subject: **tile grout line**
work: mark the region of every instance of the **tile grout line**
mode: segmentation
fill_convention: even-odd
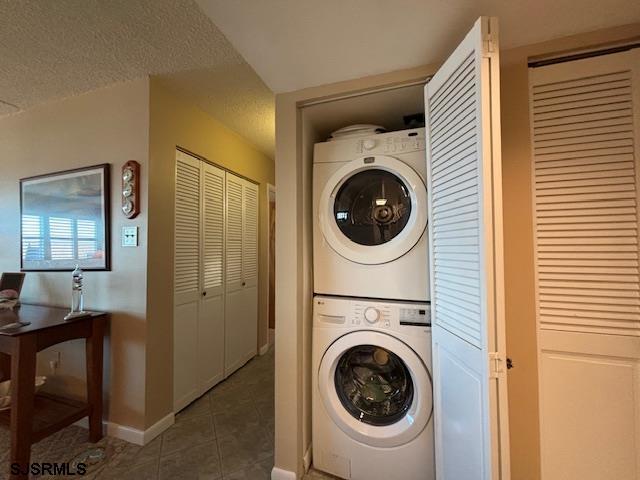
[[[214,414],[211,409],[213,405],[213,400],[211,396],[211,393],[215,387],[214,385],[206,394],[208,398],[209,408],[209,412],[211,416],[212,427],[214,430],[215,439],[216,451],[218,458],[218,462],[220,474],[219,479],[224,480],[223,464],[221,452],[220,450],[218,433],[215,425],[215,421]]]
[[[160,463],[161,463],[163,447],[164,447],[165,433],[169,430],[167,429],[161,434],[160,439],[157,458],[157,464],[156,479],[158,479],[159,480],[160,476]]]

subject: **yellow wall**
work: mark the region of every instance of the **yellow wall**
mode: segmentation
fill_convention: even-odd
[[[150,136],[149,217],[148,286],[147,308],[148,312],[147,356],[146,427],[150,426],[172,411],[173,388],[172,383],[173,243],[175,148],[179,146],[255,181],[260,184],[259,231],[259,346],[267,344],[267,290],[268,286],[267,267],[267,183],[275,184],[274,162],[242,138],[202,111],[170,93],[153,77],[150,83]]]
[[[507,352],[516,366],[508,373],[512,479],[517,480],[540,479],[540,468],[537,387],[537,353],[533,261],[531,194],[531,162],[530,158],[527,61],[529,57],[637,37],[640,27],[636,24],[556,40],[501,52],[501,103],[504,221]],[[281,239],[277,245],[276,314],[281,329],[276,331],[276,467],[301,473],[302,459],[308,440],[301,435],[306,419],[302,418],[304,400],[303,377],[312,373],[302,368],[307,348],[303,334],[303,322],[311,322],[310,315],[303,315],[310,286],[304,285],[304,244],[310,221],[303,216],[309,206],[303,206],[304,186],[300,105],[308,101],[420,79],[435,72],[437,66],[427,66],[277,95],[276,100],[276,154],[278,159],[276,174],[279,185],[279,202],[293,206],[288,217],[277,217],[277,234]]]

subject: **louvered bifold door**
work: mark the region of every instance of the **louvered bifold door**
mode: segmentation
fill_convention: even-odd
[[[257,286],[258,282],[258,196],[258,185],[245,181],[243,192],[244,213],[243,222],[243,245],[242,274],[243,282],[246,287]]]
[[[224,170],[203,162],[202,167],[203,180],[202,185],[202,255],[201,280],[203,285],[200,309],[198,339],[198,362],[200,389],[202,394],[223,378],[224,368],[224,251],[225,213],[225,174]]]
[[[246,332],[244,348],[244,358],[248,360],[257,354],[258,344],[257,336],[258,330],[258,219],[259,211],[258,198],[259,192],[258,185],[245,180],[243,191],[243,310],[242,316],[245,325],[244,330]]]
[[[533,154],[533,185],[536,297],[536,309],[539,332],[541,437],[543,478],[552,480],[564,478],[634,480],[640,479],[640,412],[638,400],[640,396],[640,280],[638,238],[638,176],[640,112],[640,50],[636,50],[530,69],[530,96]],[[599,452],[595,456],[584,452]]]
[[[247,308],[244,291],[243,268],[244,204],[244,190],[245,180],[228,172],[226,176],[226,220],[225,271],[226,275],[225,316],[225,376],[230,375],[246,362],[247,338],[248,333],[246,329],[248,324],[246,313]]]
[[[200,242],[201,171],[200,160],[177,150],[176,155],[175,182],[174,241],[174,274],[173,278],[174,294],[174,323],[173,327],[174,345],[174,411],[178,411],[195,399],[199,393],[197,366],[197,346],[199,303],[201,295],[200,266],[201,257]]]
[[[202,282],[206,296],[218,296],[224,293],[224,246],[225,224],[225,172],[221,169],[206,163],[203,166],[203,228],[202,251]]]
[[[432,328],[436,473],[439,480],[475,480],[506,479],[510,478],[506,394],[506,376],[504,368],[504,324],[502,255],[499,72],[496,20],[482,17],[425,88],[428,181]]]
[[[242,285],[243,224],[243,189],[244,179],[227,172],[226,179],[226,228],[225,237],[226,241],[225,262],[225,281],[226,290],[231,292],[240,289]]]

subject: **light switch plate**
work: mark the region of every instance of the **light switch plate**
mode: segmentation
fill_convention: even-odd
[[[138,226],[122,226],[122,247],[138,247]]]

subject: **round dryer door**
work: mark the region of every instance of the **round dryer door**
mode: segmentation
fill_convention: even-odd
[[[395,260],[409,251],[418,241],[424,232],[427,222],[427,196],[424,184],[418,174],[406,163],[389,156],[374,156],[357,159],[344,165],[329,179],[320,197],[319,224],[325,238],[334,250],[346,259],[362,264],[380,264]]]
[[[419,435],[429,422],[432,412],[432,392],[431,379],[427,368],[414,351],[397,338],[383,333],[367,331],[358,331],[339,338],[328,348],[319,367],[318,388],[325,408],[336,424],[350,437],[365,444],[378,447],[391,447],[405,444]]]

